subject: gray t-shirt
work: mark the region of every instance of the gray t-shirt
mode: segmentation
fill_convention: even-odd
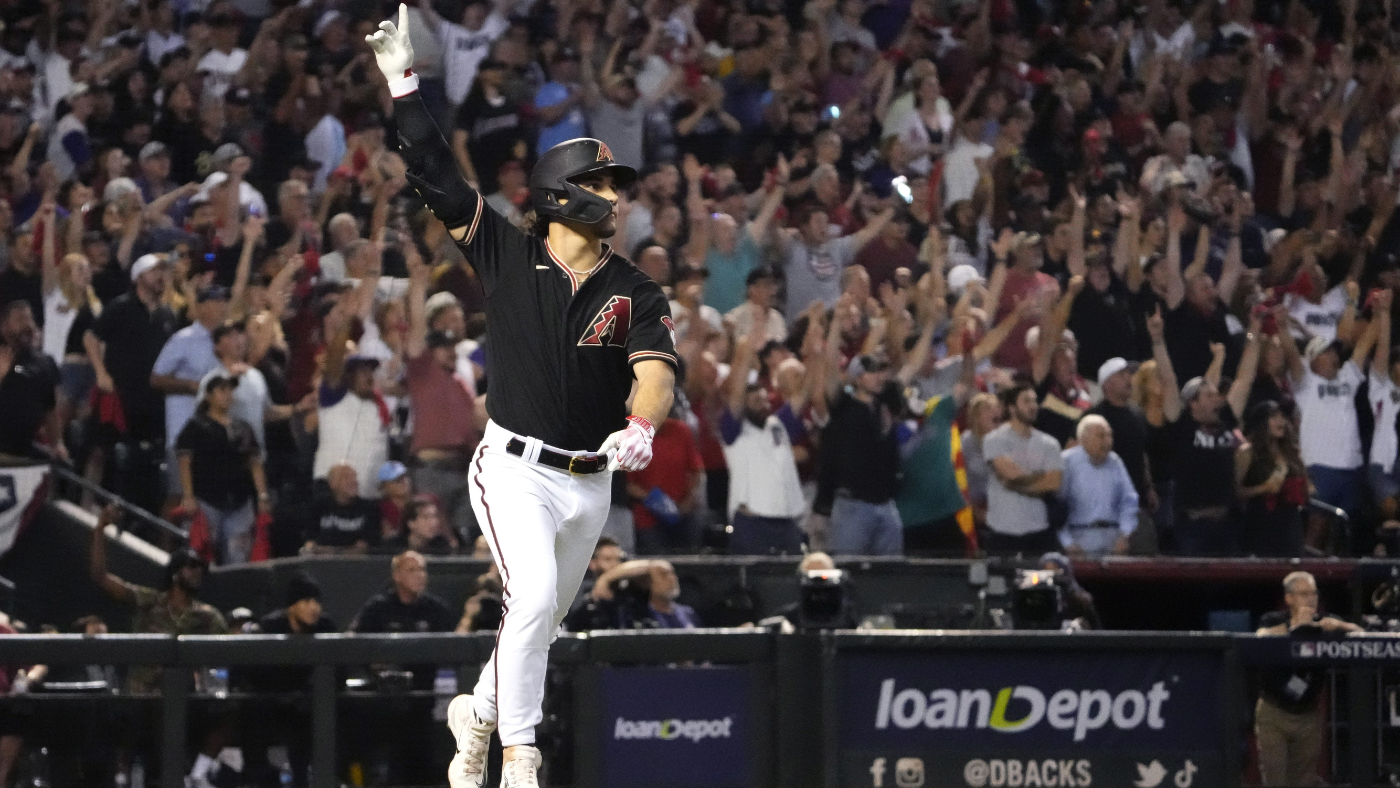
[[[854,259],[856,242],[852,235],[830,240],[815,248],[800,240],[789,241],[784,251],[787,297],[785,316],[789,324],[793,323],[813,301],[820,300],[829,308],[834,306],[840,295],[841,272]]]
[[[1024,473],[1060,470],[1062,466],[1060,447],[1056,440],[1044,432],[1033,430],[1028,438],[1024,438],[1007,423],[985,435],[982,448],[988,467],[987,504],[987,524],[994,532],[1016,536],[1029,534],[1049,529],[1049,523],[1045,503],[1041,498],[1026,495],[1007,489],[990,465],[996,458],[1007,457]]]

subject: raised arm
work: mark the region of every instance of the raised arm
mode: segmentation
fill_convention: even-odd
[[[1168,290],[1166,298],[1168,309],[1175,310],[1185,298],[1185,286],[1181,269],[1181,251],[1180,238],[1185,226],[1186,216],[1180,205],[1173,205],[1168,209],[1167,222],[1167,248],[1163,264],[1167,266]]]
[[[1278,337],[1285,360],[1285,368],[1290,379],[1294,381],[1302,380],[1304,369],[1304,362],[1299,352],[1298,347],[1289,330],[1290,322],[1290,316],[1285,304],[1280,304],[1274,307],[1274,314],[1278,332]]]
[[[1378,321],[1371,321],[1358,339],[1349,360],[1360,369],[1364,369],[1367,359],[1376,343],[1376,336],[1379,325]]]
[[[1085,285],[1084,277],[1076,275],[1072,277],[1065,292],[1050,311],[1043,322],[1032,365],[1032,379],[1038,386],[1049,373],[1054,353],[1059,344],[1070,315],[1075,300]]]
[[[1164,414],[1168,422],[1174,422],[1179,418],[1182,408],[1178,380],[1164,341],[1164,323],[1160,308],[1147,318],[1147,327],[1152,343],[1153,358],[1157,365],[1157,374],[1163,389],[1163,400]]]
[[[407,297],[409,328],[404,354],[405,359],[415,359],[425,351],[428,326],[426,310],[427,292],[431,275],[431,268],[423,262],[414,245],[410,242],[404,248],[413,250],[406,257],[410,281]]]
[[[1389,377],[1390,364],[1389,360],[1391,344],[1390,334],[1391,320],[1390,308],[1393,298],[1393,292],[1388,288],[1384,288],[1377,293],[1373,307],[1377,328],[1375,349],[1372,370],[1379,377]]]
[[[1084,233],[1086,220],[1087,204],[1086,198],[1071,184],[1069,188],[1069,195],[1073,203],[1073,212],[1071,220],[1071,232],[1070,247],[1066,261],[1068,270],[1072,276],[1084,276],[1087,271],[1085,255]]]
[[[108,572],[105,552],[106,540],[105,528],[109,525],[114,524],[121,510],[116,504],[107,504],[99,513],[90,544],[89,565],[89,577],[103,592],[113,599],[124,602],[131,602],[134,596],[129,586],[116,576]]]
[[[263,237],[265,218],[251,215],[243,222],[241,250],[230,295],[230,315],[237,319],[247,315],[247,306],[244,301],[251,270],[251,262],[254,250]]]
[[[786,187],[790,179],[790,167],[785,157],[780,152],[777,157],[777,174],[773,188],[769,190],[757,214],[748,224],[746,228],[750,238],[757,247],[763,248],[768,240],[768,232],[772,221],[782,203]]]
[[[1183,283],[1190,282],[1196,277],[1205,273],[1207,264],[1209,260],[1210,244],[1210,230],[1208,226],[1203,225],[1198,229],[1196,244],[1192,262],[1182,274]]]
[[[1251,317],[1246,338],[1246,344],[1232,384],[1227,394],[1227,401],[1237,420],[1242,420],[1252,387],[1257,373],[1262,335],[1260,328],[1260,322],[1257,317]]]
[[[859,252],[865,245],[880,233],[889,222],[893,220],[895,213],[893,208],[887,208],[850,237],[853,239],[852,255]]]
[[[57,231],[56,224],[57,220],[56,207],[50,195],[46,195],[37,213],[42,223],[41,266],[42,293],[46,296],[58,287],[60,278],[58,266],[57,243],[56,239]]]

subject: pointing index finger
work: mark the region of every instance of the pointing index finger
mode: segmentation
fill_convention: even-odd
[[[407,6],[406,3],[399,3],[399,19],[398,26],[400,31],[406,32],[408,24]]]

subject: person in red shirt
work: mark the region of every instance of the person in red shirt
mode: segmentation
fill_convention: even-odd
[[[1025,344],[1025,337],[1030,328],[1039,324],[1043,318],[1047,295],[1058,294],[1058,285],[1055,279],[1040,270],[1044,260],[1044,243],[1038,234],[1021,232],[1008,239],[1005,233],[991,247],[997,263],[1003,265],[1009,247],[1011,261],[1000,296],[997,314],[998,322],[1013,311],[1021,301],[1030,299],[1033,305],[1024,311],[1021,321],[1014,327],[1008,340],[1001,345],[994,357],[996,365],[1019,371],[1030,371],[1031,358]]]
[[[657,430],[653,443],[653,461],[644,469],[626,474],[629,494],[634,500],[633,507],[638,554],[656,554],[669,550],[690,550],[698,546],[695,512],[699,489],[706,482],[705,465],[697,447],[697,442],[686,422],[670,417]]]

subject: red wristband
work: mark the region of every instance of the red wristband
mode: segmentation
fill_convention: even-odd
[[[637,415],[632,415],[627,418],[628,421],[642,429],[646,433],[649,438],[654,437],[655,429],[653,425],[645,418]]]

